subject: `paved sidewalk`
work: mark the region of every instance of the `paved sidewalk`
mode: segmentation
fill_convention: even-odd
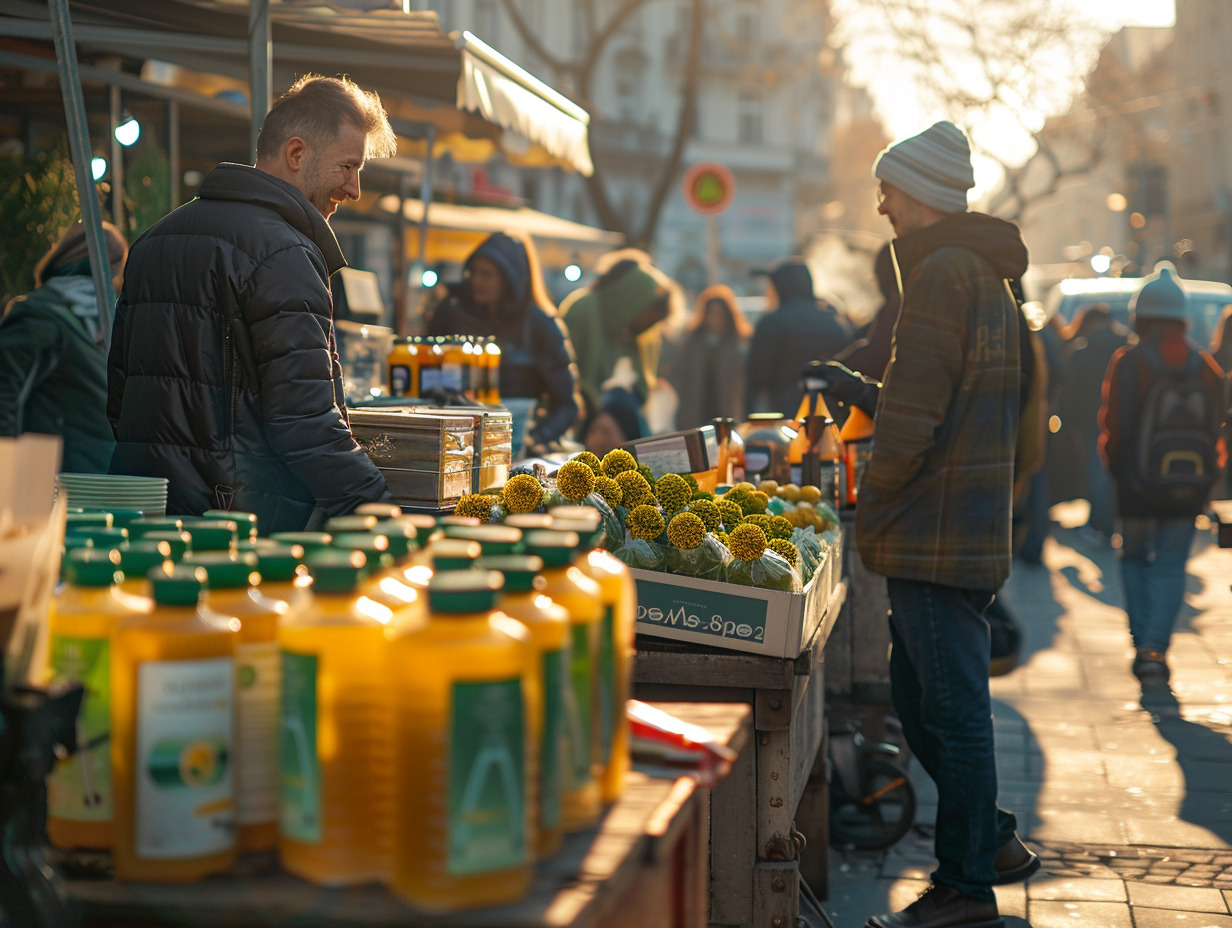
[[[1009,928],[1161,928],[1232,928],[1232,590],[1232,550],[1218,549],[1213,531],[1199,531],[1189,566],[1188,598],[1170,647],[1171,685],[1144,690],[1129,671],[1132,655],[1114,552],[1072,529],[1055,527],[1041,567],[1018,563],[1003,596],[1025,633],[1018,669],[992,681],[1001,803],[1018,815],[1021,836],[1043,857],[1043,868],[1026,884],[997,888],[998,904]],[[933,866],[931,830],[936,804],[931,782],[917,766],[912,773],[921,798],[916,831],[889,852],[832,851],[829,899],[823,904],[838,928],[860,928],[869,915],[902,908],[924,889]]]

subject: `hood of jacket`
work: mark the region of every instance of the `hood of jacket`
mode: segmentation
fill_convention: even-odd
[[[1020,278],[1028,267],[1028,252],[1018,227],[1012,223],[981,213],[968,212],[951,214],[931,225],[894,240],[892,244],[902,279],[905,280],[915,266],[933,252],[946,247],[960,247],[975,253],[987,261],[1000,277],[1011,279]]]
[[[601,310],[600,314],[605,330],[611,333],[618,332],[631,322],[655,300],[658,290],[658,283],[654,276],[642,268],[634,266],[619,277],[602,287],[593,289],[592,293]]]
[[[244,202],[264,207],[276,213],[294,228],[312,240],[320,250],[331,275],[347,265],[334,234],[325,217],[296,187],[260,169],[241,164],[221,163],[203,179],[198,196],[203,199]]]
[[[475,259],[481,257],[492,261],[509,284],[513,306],[518,307],[524,306],[530,289],[530,272],[528,259],[525,248],[520,241],[500,232],[491,235],[475,249],[466,261],[465,268],[469,271]]]
[[[92,341],[101,343],[101,329],[98,308],[98,300],[92,277],[89,276],[88,260],[86,264],[86,276],[75,274],[68,274],[52,276],[44,284],[43,289],[56,294],[68,307],[73,314],[81,323]]]
[[[814,284],[811,273],[807,265],[800,261],[787,261],[776,267],[769,276],[781,303],[801,297],[811,300],[815,299]]]

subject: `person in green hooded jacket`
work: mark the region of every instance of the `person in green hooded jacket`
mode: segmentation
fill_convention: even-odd
[[[60,435],[63,441],[61,468],[62,472],[106,474],[115,442],[106,414],[107,376],[100,317],[90,266],[84,227],[77,221],[39,261],[34,271],[35,289],[11,301],[0,321],[0,437],[13,437],[27,432]],[[127,246],[116,226],[103,222],[103,238],[112,275],[118,282],[127,256]]]
[[[625,388],[644,403],[657,377],[656,370],[661,339],[656,338],[656,327],[676,311],[682,299],[677,285],[651,264],[648,254],[628,248],[610,254],[599,264],[600,276],[591,286],[571,293],[561,304],[561,315],[576,355],[580,383],[588,415],[598,409],[600,396],[608,388]]]

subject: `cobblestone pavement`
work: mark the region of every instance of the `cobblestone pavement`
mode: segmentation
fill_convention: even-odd
[[[1025,633],[1017,669],[992,681],[1001,804],[1017,814],[1020,834],[1042,857],[1043,867],[1028,883],[997,888],[999,908],[1009,928],[1071,926],[1098,928],[1232,928],[1232,589],[1232,550],[1218,549],[1212,531],[1199,531],[1189,566],[1186,601],[1169,650],[1170,684],[1144,689],[1129,671],[1132,653],[1124,615],[1114,549],[1072,529],[1059,526],[1046,546],[1043,566],[1016,565],[1002,596]],[[936,798],[926,774],[913,766],[913,778],[920,796],[916,830],[887,852],[835,851],[831,857],[828,911],[838,928],[859,928],[870,914],[901,909],[924,889],[933,866],[931,835]]]

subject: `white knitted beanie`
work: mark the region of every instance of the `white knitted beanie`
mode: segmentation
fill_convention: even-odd
[[[873,174],[917,200],[942,212],[963,212],[967,210],[967,190],[975,185],[968,140],[963,131],[951,121],[940,121],[921,133],[893,144],[879,154],[873,166]]]

